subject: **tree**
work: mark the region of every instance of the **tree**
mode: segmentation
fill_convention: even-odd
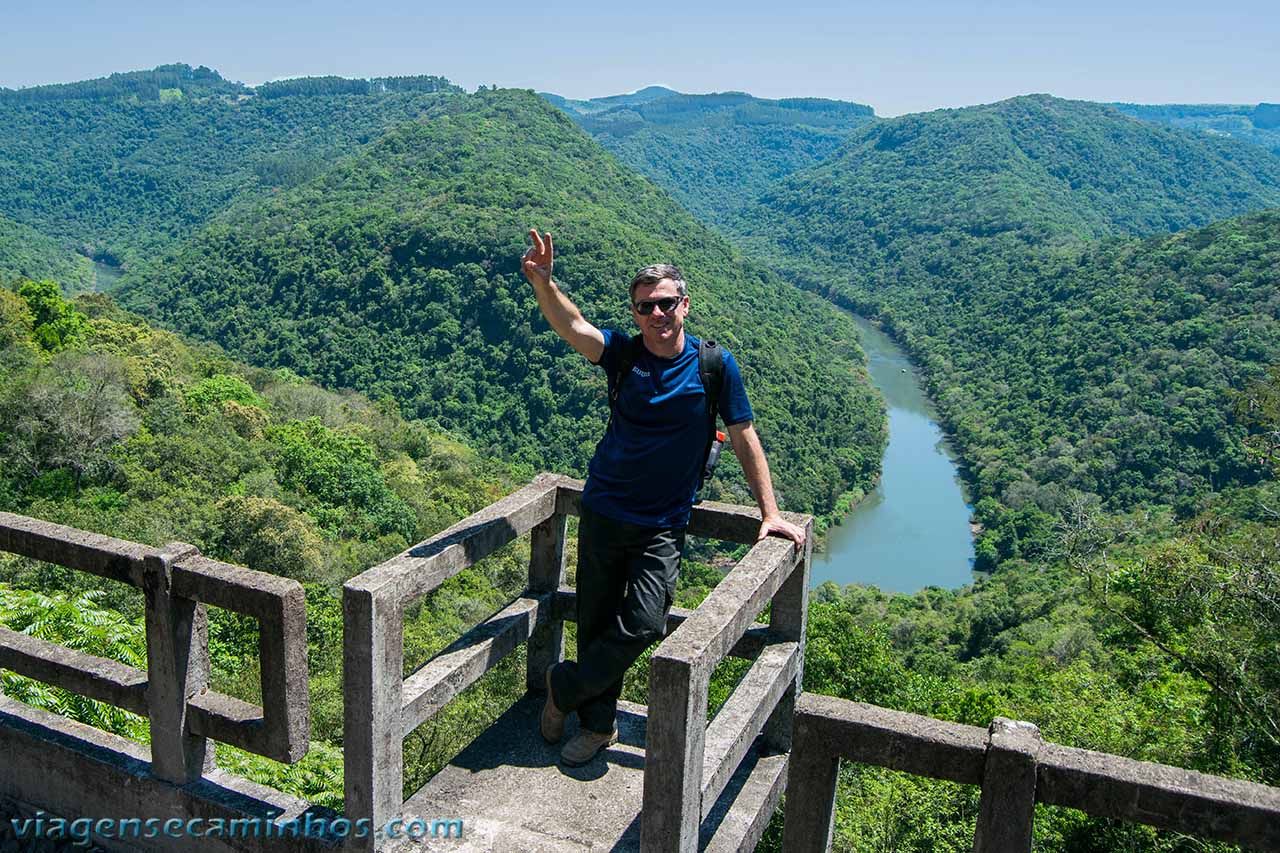
[[[62,297],[59,285],[52,280],[34,281],[26,280],[19,285],[18,293],[27,303],[33,316],[35,341],[47,352],[58,352],[83,339],[89,329],[87,317],[74,309],[73,305]]]
[[[1272,365],[1265,378],[1253,381],[1244,392],[1238,395],[1236,402],[1237,417],[1243,422],[1250,433],[1244,442],[1245,449],[1256,461],[1280,474],[1280,365]]]
[[[0,288],[0,352],[12,346],[25,345],[30,347],[34,324],[34,319],[26,301],[7,289]]]
[[[211,547],[225,559],[262,571],[297,579],[312,579],[319,575],[322,564],[321,541],[310,520],[306,515],[271,498],[230,496],[220,500],[216,506],[216,528],[212,536]]]
[[[11,398],[17,410],[11,413],[12,421],[9,449],[13,459],[23,465],[33,477],[61,467],[73,471],[77,488],[83,477],[105,463],[106,453],[113,445],[136,430],[141,421],[128,391],[128,383],[124,363],[115,357],[93,352],[67,351],[56,356],[29,376],[23,393]]]

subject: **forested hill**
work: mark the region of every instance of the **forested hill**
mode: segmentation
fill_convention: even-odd
[[[424,114],[460,90],[438,77],[358,79],[310,78],[272,83],[252,89],[226,81],[210,69],[176,65],[82,82],[0,91],[0,126],[22,130],[0,134],[0,213],[57,241],[66,254],[73,251],[117,264],[158,251],[191,233],[230,204],[280,191],[315,176],[328,164],[400,122]]]
[[[85,99],[107,101],[127,100],[137,103],[148,101],[169,100],[215,96],[238,96],[251,94],[252,90],[240,83],[226,80],[217,72],[204,66],[194,67],[180,63],[160,66],[149,70],[114,73],[106,77],[63,84],[49,84],[16,89],[0,88],[0,102],[76,100]]]
[[[1054,503],[1054,495],[1038,493],[1044,471],[1062,488],[1098,495],[1112,508],[1188,500],[1246,475],[1239,448],[1239,428],[1229,423],[1227,391],[1277,357],[1274,263],[1277,237],[1274,213],[1148,244],[1088,246],[1086,238],[1125,234],[1154,234],[1280,203],[1280,159],[1250,145],[1141,123],[1100,106],[1032,96],[985,107],[893,119],[858,132],[836,159],[784,181],[737,223],[755,246],[814,288],[881,318],[917,356],[981,496],[1010,505]]]
[[[981,494],[1014,508],[1062,509],[1069,493],[1097,495],[1114,511],[1161,503],[1189,514],[1211,492],[1255,480],[1259,472],[1243,450],[1248,420],[1235,412],[1235,395],[1280,358],[1280,212],[1275,209],[1164,237],[1105,241],[1078,251],[1026,255],[1022,268],[985,283],[949,305],[901,302],[896,309],[902,339],[921,357],[957,441],[976,470]],[[992,540],[987,558],[1011,556],[1017,543]]]
[[[840,152],[826,162],[776,184],[734,222],[738,232],[780,245],[793,244],[845,265],[859,278],[871,270],[914,272],[919,256],[955,242],[999,237],[1025,242],[1173,231],[1280,204],[1280,159],[1254,146],[1137,121],[1102,105],[1031,95],[979,107],[911,115],[880,122],[854,133]]]
[[[1121,103],[1108,104],[1126,114],[1145,121],[1204,132],[1210,134],[1233,137],[1260,145],[1280,155],[1280,104],[1264,103],[1252,105],[1198,104],[1174,104],[1152,105]]]
[[[0,275],[16,275],[34,279],[55,279],[71,293],[92,288],[95,282],[94,270],[89,260],[83,256],[67,251],[64,246],[33,229],[12,220],[0,213]]]
[[[625,284],[638,267],[658,260],[679,263],[691,284],[691,331],[720,340],[738,355],[787,507],[825,512],[847,488],[868,485],[880,462],[883,418],[877,396],[867,387],[850,321],[821,300],[796,291],[760,264],[747,262],[649,182],[625,168],[549,104],[527,91],[486,91],[450,97],[428,120],[406,123],[315,179],[207,227],[175,254],[127,276],[120,297],[128,305],[198,337],[215,340],[251,363],[288,367],[331,387],[350,387],[398,401],[406,411],[467,435],[482,452],[502,451],[522,461],[581,473],[599,436],[607,409],[600,372],[569,351],[547,326],[518,267],[529,225],[556,234],[557,278],[596,324],[631,329]],[[729,496],[748,501],[739,479]]]
[[[848,133],[875,120],[873,108],[860,104],[818,98],[762,99],[740,92],[693,95],[658,87],[649,87],[632,94],[574,101],[552,94],[542,94],[622,160],[669,191],[686,208],[707,221],[721,223],[735,209],[761,193],[772,182],[830,157]]]

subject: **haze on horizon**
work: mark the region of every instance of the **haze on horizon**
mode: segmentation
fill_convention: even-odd
[[[760,97],[827,97],[872,105],[881,116],[991,102],[1036,91],[1081,100],[1147,103],[1249,103],[1280,101],[1280,17],[1265,0],[1208,4],[1183,0],[1130,4],[1084,0],[1070,5],[984,0],[923,0],[904,11],[879,4],[808,0],[784,6],[760,2],[688,4],[664,0],[608,11],[578,0],[545,7],[500,0],[473,9],[389,0],[372,9],[329,0],[264,4],[234,0],[182,10],[151,0],[120,7],[75,1],[6,10],[6,50],[0,57],[0,86],[12,88],[92,78],[174,62],[210,66],[227,78],[253,85],[272,79],[330,74],[351,77],[436,73],[469,89],[494,84],[586,98],[629,92],[657,83],[682,92],[745,91]]]

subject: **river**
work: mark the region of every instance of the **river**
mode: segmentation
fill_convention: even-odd
[[[970,526],[971,508],[965,501],[957,471],[932,407],[920,385],[907,356],[893,340],[868,321],[855,316],[873,383],[879,388],[887,403],[889,436],[880,484],[838,525],[829,529],[826,552],[814,556],[810,583],[815,586],[829,579],[841,585],[853,583],[874,585],[887,592],[912,593],[930,585],[953,589],[971,581],[974,549]]]

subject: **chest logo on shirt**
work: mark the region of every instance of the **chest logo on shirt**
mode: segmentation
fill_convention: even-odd
[[[632,372],[639,376],[645,378],[649,378],[650,374],[648,371],[643,370],[637,366],[632,366]]]

